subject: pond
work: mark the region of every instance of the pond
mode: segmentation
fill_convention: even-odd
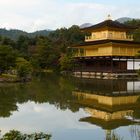
[[[134,80],[114,80],[84,79],[58,76],[54,74],[39,74],[29,83],[0,83],[0,129],[2,134],[4,134],[10,130],[17,130],[26,133],[42,132],[52,134],[52,140],[96,140],[108,140],[115,135],[117,137],[124,140],[135,140],[140,139],[140,81]]]

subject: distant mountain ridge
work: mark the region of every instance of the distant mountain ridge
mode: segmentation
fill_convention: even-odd
[[[54,30],[48,30],[50,29],[45,30],[41,30],[30,33],[20,30],[14,29],[8,30],[4,28],[0,28],[0,36],[2,36],[10,38],[14,40],[17,40],[19,36],[23,35],[26,36],[30,37],[34,37],[38,35],[44,36],[48,36],[49,33],[53,31]],[[123,22],[129,21],[134,19],[136,18],[123,17],[115,20],[121,23],[125,23]],[[85,23],[79,26],[81,29],[84,28],[89,27],[95,24],[89,23]]]
[[[121,23],[125,23],[125,22],[133,20],[135,18],[123,17],[122,17],[115,20]]]
[[[89,23],[85,23],[79,26],[81,29],[84,28],[92,26],[94,24]]]
[[[22,35],[30,37],[34,37],[38,35],[47,36],[48,36],[48,34],[53,30],[43,30],[37,31],[30,33],[20,30],[14,29],[8,30],[4,28],[5,29],[1,28],[0,31],[0,36],[2,36],[10,38],[14,40],[16,40],[18,37]]]
[[[122,17],[115,20],[116,21],[117,21],[121,23],[125,23],[125,22],[133,20],[135,18],[124,17]],[[89,27],[95,24],[89,23],[85,23],[79,26],[81,29],[84,28]]]

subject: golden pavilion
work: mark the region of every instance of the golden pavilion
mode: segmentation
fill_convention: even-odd
[[[89,78],[98,77],[96,76],[103,77],[114,77],[128,76],[128,77],[132,76],[137,76],[136,71],[136,70],[140,69],[140,59],[136,58],[136,54],[140,51],[140,42],[138,42],[134,41],[133,37],[134,36],[130,34],[134,29],[135,31],[136,27],[127,26],[127,25],[111,20],[110,16],[109,15],[108,19],[98,24],[88,27],[81,29],[83,31],[89,34],[87,35],[89,36],[85,36],[85,42],[78,45],[72,46],[74,57],[75,62],[74,71],[75,76],[80,76]]]

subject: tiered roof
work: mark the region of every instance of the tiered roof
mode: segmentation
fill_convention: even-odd
[[[116,43],[129,44],[140,44],[140,42],[133,41],[121,40],[105,39],[103,40],[99,40],[95,41],[85,42],[75,45],[71,46],[74,47],[86,46],[95,45],[108,43]]]
[[[117,21],[110,20],[106,20],[102,22],[89,27],[83,28],[80,30],[85,31],[89,31],[96,30],[102,28],[113,28],[125,30],[127,31],[136,29],[138,27],[134,27],[123,24]]]

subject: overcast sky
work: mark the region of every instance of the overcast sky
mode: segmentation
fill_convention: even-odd
[[[127,17],[140,18],[140,0],[0,0],[0,28],[5,28],[9,29],[14,28],[24,30],[30,32],[37,30],[50,29],[54,29],[62,27],[69,27],[73,25],[73,24],[80,25],[84,23],[92,23],[94,24],[103,20],[105,20],[108,14],[111,14],[113,20],[122,17]]]

